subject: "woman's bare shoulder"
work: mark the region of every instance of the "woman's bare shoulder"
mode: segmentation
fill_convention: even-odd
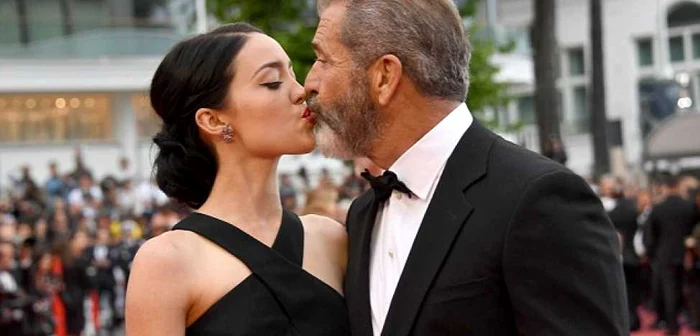
[[[184,231],[169,231],[146,241],[139,249],[135,257],[133,267],[142,266],[148,266],[146,269],[153,267],[157,269],[164,268],[168,270],[177,269],[179,272],[186,268],[189,258],[196,248],[196,235],[190,232]]]
[[[347,236],[346,228],[340,223],[328,217],[316,215],[306,215],[300,217],[306,233],[319,237],[318,238],[337,243],[345,243]]]
[[[169,287],[170,291],[185,292],[193,279],[195,262],[193,256],[197,254],[196,234],[185,231],[170,231],[148,240],[138,250],[131,267],[129,283],[139,287],[157,286],[158,288]]]
[[[347,259],[347,233],[345,227],[337,221],[327,217],[315,215],[305,215],[300,218],[304,224],[305,236],[308,242],[304,244],[315,252],[319,253],[332,262],[343,275],[345,274]]]
[[[132,264],[127,292],[126,308],[127,330],[128,335],[177,335],[184,334],[184,328],[188,309],[192,299],[191,286],[194,280],[192,269],[193,262],[192,253],[193,248],[191,243],[194,239],[189,232],[181,232],[175,231],[165,233],[149,240],[139,249]]]

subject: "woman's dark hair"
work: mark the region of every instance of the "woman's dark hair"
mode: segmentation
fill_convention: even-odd
[[[151,84],[150,99],[153,108],[163,121],[162,130],[152,139],[159,149],[154,165],[157,184],[165,194],[195,209],[200,207],[208,197],[213,185],[217,169],[217,162],[212,151],[200,137],[194,114],[201,108],[224,108],[229,86],[233,78],[232,63],[245,44],[250,33],[263,33],[260,29],[245,23],[236,23],[223,26],[211,32],[190,38],[175,45],[162,61],[155,73]]]

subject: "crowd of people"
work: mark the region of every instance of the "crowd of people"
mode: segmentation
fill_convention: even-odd
[[[186,214],[187,210],[174,204],[149,180],[137,185],[127,160],[121,160],[119,173],[96,181],[90,170],[77,154],[75,170],[65,173],[54,163],[50,164],[51,177],[42,184],[33,178],[30,167],[24,167],[20,175],[15,177],[8,193],[0,195],[0,334],[17,336],[32,335],[71,335],[94,334],[119,328],[123,321],[124,297],[131,261],[144,240],[166,231]]]
[[[700,331],[700,187],[697,178],[690,176],[674,176],[670,174],[661,174],[651,181],[648,188],[643,188],[618,178],[605,177],[594,187],[598,190],[602,203],[619,235],[629,304],[630,325],[632,332],[641,328],[640,308],[655,313],[656,318],[653,328],[666,330],[667,334],[674,335],[679,333],[680,324],[686,324],[693,329]]]
[[[121,160],[119,173],[96,181],[78,153],[73,171],[63,173],[55,163],[50,163],[51,177],[42,184],[35,181],[28,166],[13,182],[10,193],[0,197],[0,335],[72,335],[95,334],[120,329],[123,322],[124,299],[131,261],[144,241],[167,231],[191,210],[168,199],[151,180],[137,183],[127,160]],[[591,186],[599,193],[603,205],[620,236],[622,256],[627,284],[632,330],[640,328],[638,309],[647,309],[659,316],[655,326],[677,333],[679,320],[700,331],[700,228],[698,224],[700,204],[700,184],[696,178],[663,175],[644,188],[618,178],[606,177]],[[281,174],[279,182],[281,202],[284,207],[301,215],[314,214],[330,217],[342,223],[352,200],[370,187],[359,173],[366,168],[376,175],[381,171],[366,162],[355,161],[354,172],[340,180],[325,170],[311,180],[304,168],[295,174]]]
[[[103,335],[122,328],[124,316],[124,298],[131,263],[139,247],[148,239],[169,230],[191,210],[168,199],[152,181],[137,182],[127,160],[123,159],[119,162],[119,173],[97,181],[78,153],[73,171],[64,172],[54,163],[49,164],[51,177],[42,184],[35,180],[29,167],[24,167],[20,175],[15,178],[8,194],[0,196],[0,335],[24,336],[57,335]],[[312,180],[302,168],[297,175],[280,175],[281,201],[284,207],[301,214],[317,214],[330,217],[342,222],[351,200],[369,187],[362,178],[352,175],[340,182],[326,170]]]

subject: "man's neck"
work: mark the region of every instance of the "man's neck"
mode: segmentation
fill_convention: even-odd
[[[394,108],[387,113],[389,119],[385,124],[384,128],[381,135],[375,142],[369,157],[375,164],[384,169],[388,169],[409,149],[462,103],[457,101],[433,100],[422,99],[417,101],[409,101]]]

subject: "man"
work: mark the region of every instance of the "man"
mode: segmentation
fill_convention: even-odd
[[[628,335],[628,323],[624,283],[616,234],[600,203],[585,181],[560,165],[503,140],[474,121],[464,102],[468,85],[468,45],[458,12],[452,0],[323,0],[318,3],[320,21],[313,43],[318,58],[306,79],[309,106],[316,113],[318,146],[326,155],[349,158],[366,157],[380,167],[392,171],[376,178],[365,174],[374,187],[355,201],[348,213],[349,257],[345,288],[353,335],[365,336],[444,335]]]
[[[677,319],[680,306],[681,294],[681,282],[683,271],[683,262],[685,251],[685,238],[690,235],[697,220],[694,204],[681,197],[677,178],[667,174],[664,179],[664,193],[666,198],[652,209],[649,219],[649,245],[647,249],[654,266],[656,282],[659,287],[663,309],[668,330],[668,334],[678,334],[679,328]]]
[[[81,214],[90,219],[94,219],[101,204],[103,197],[103,193],[99,186],[95,185],[92,176],[88,174],[82,174],[78,180],[78,187],[72,190],[68,195],[68,202],[69,202],[72,214],[77,216]]]
[[[297,210],[297,195],[290,176],[287,174],[282,174],[280,177],[280,185],[279,189],[282,206],[286,209],[293,211]]]
[[[110,241],[109,227],[101,227],[97,229],[97,235],[94,245],[88,248],[87,254],[90,258],[91,264],[95,271],[95,283],[100,301],[106,300],[108,303],[107,307],[103,308],[102,312],[109,310],[108,316],[112,319],[106,327],[111,328],[116,327],[115,322],[117,313],[116,304],[116,295],[115,291],[116,281],[114,275],[114,266],[118,257],[118,252]]]
[[[635,331],[641,328],[641,321],[636,309],[640,303],[640,258],[635,251],[634,240],[639,229],[637,208],[635,202],[624,197],[624,193],[621,186],[615,178],[610,176],[607,176],[601,179],[600,187],[602,199],[607,199],[612,200],[611,208],[606,210],[611,221],[620,235],[622,240],[622,249],[623,267],[626,283],[628,303],[628,312],[630,319],[630,331]]]
[[[18,276],[17,271],[15,249],[14,245],[10,242],[0,240],[0,336],[7,335],[22,335],[22,322],[24,314],[25,300]]]
[[[135,173],[132,167],[131,167],[129,159],[123,156],[119,161],[119,170],[117,173],[117,181],[119,185],[123,185],[128,182],[133,180]]]
[[[49,205],[52,206],[55,199],[65,197],[67,192],[66,190],[66,186],[62,177],[59,174],[57,162],[53,161],[49,165],[49,179],[46,181],[45,186],[46,191],[49,198]]]

